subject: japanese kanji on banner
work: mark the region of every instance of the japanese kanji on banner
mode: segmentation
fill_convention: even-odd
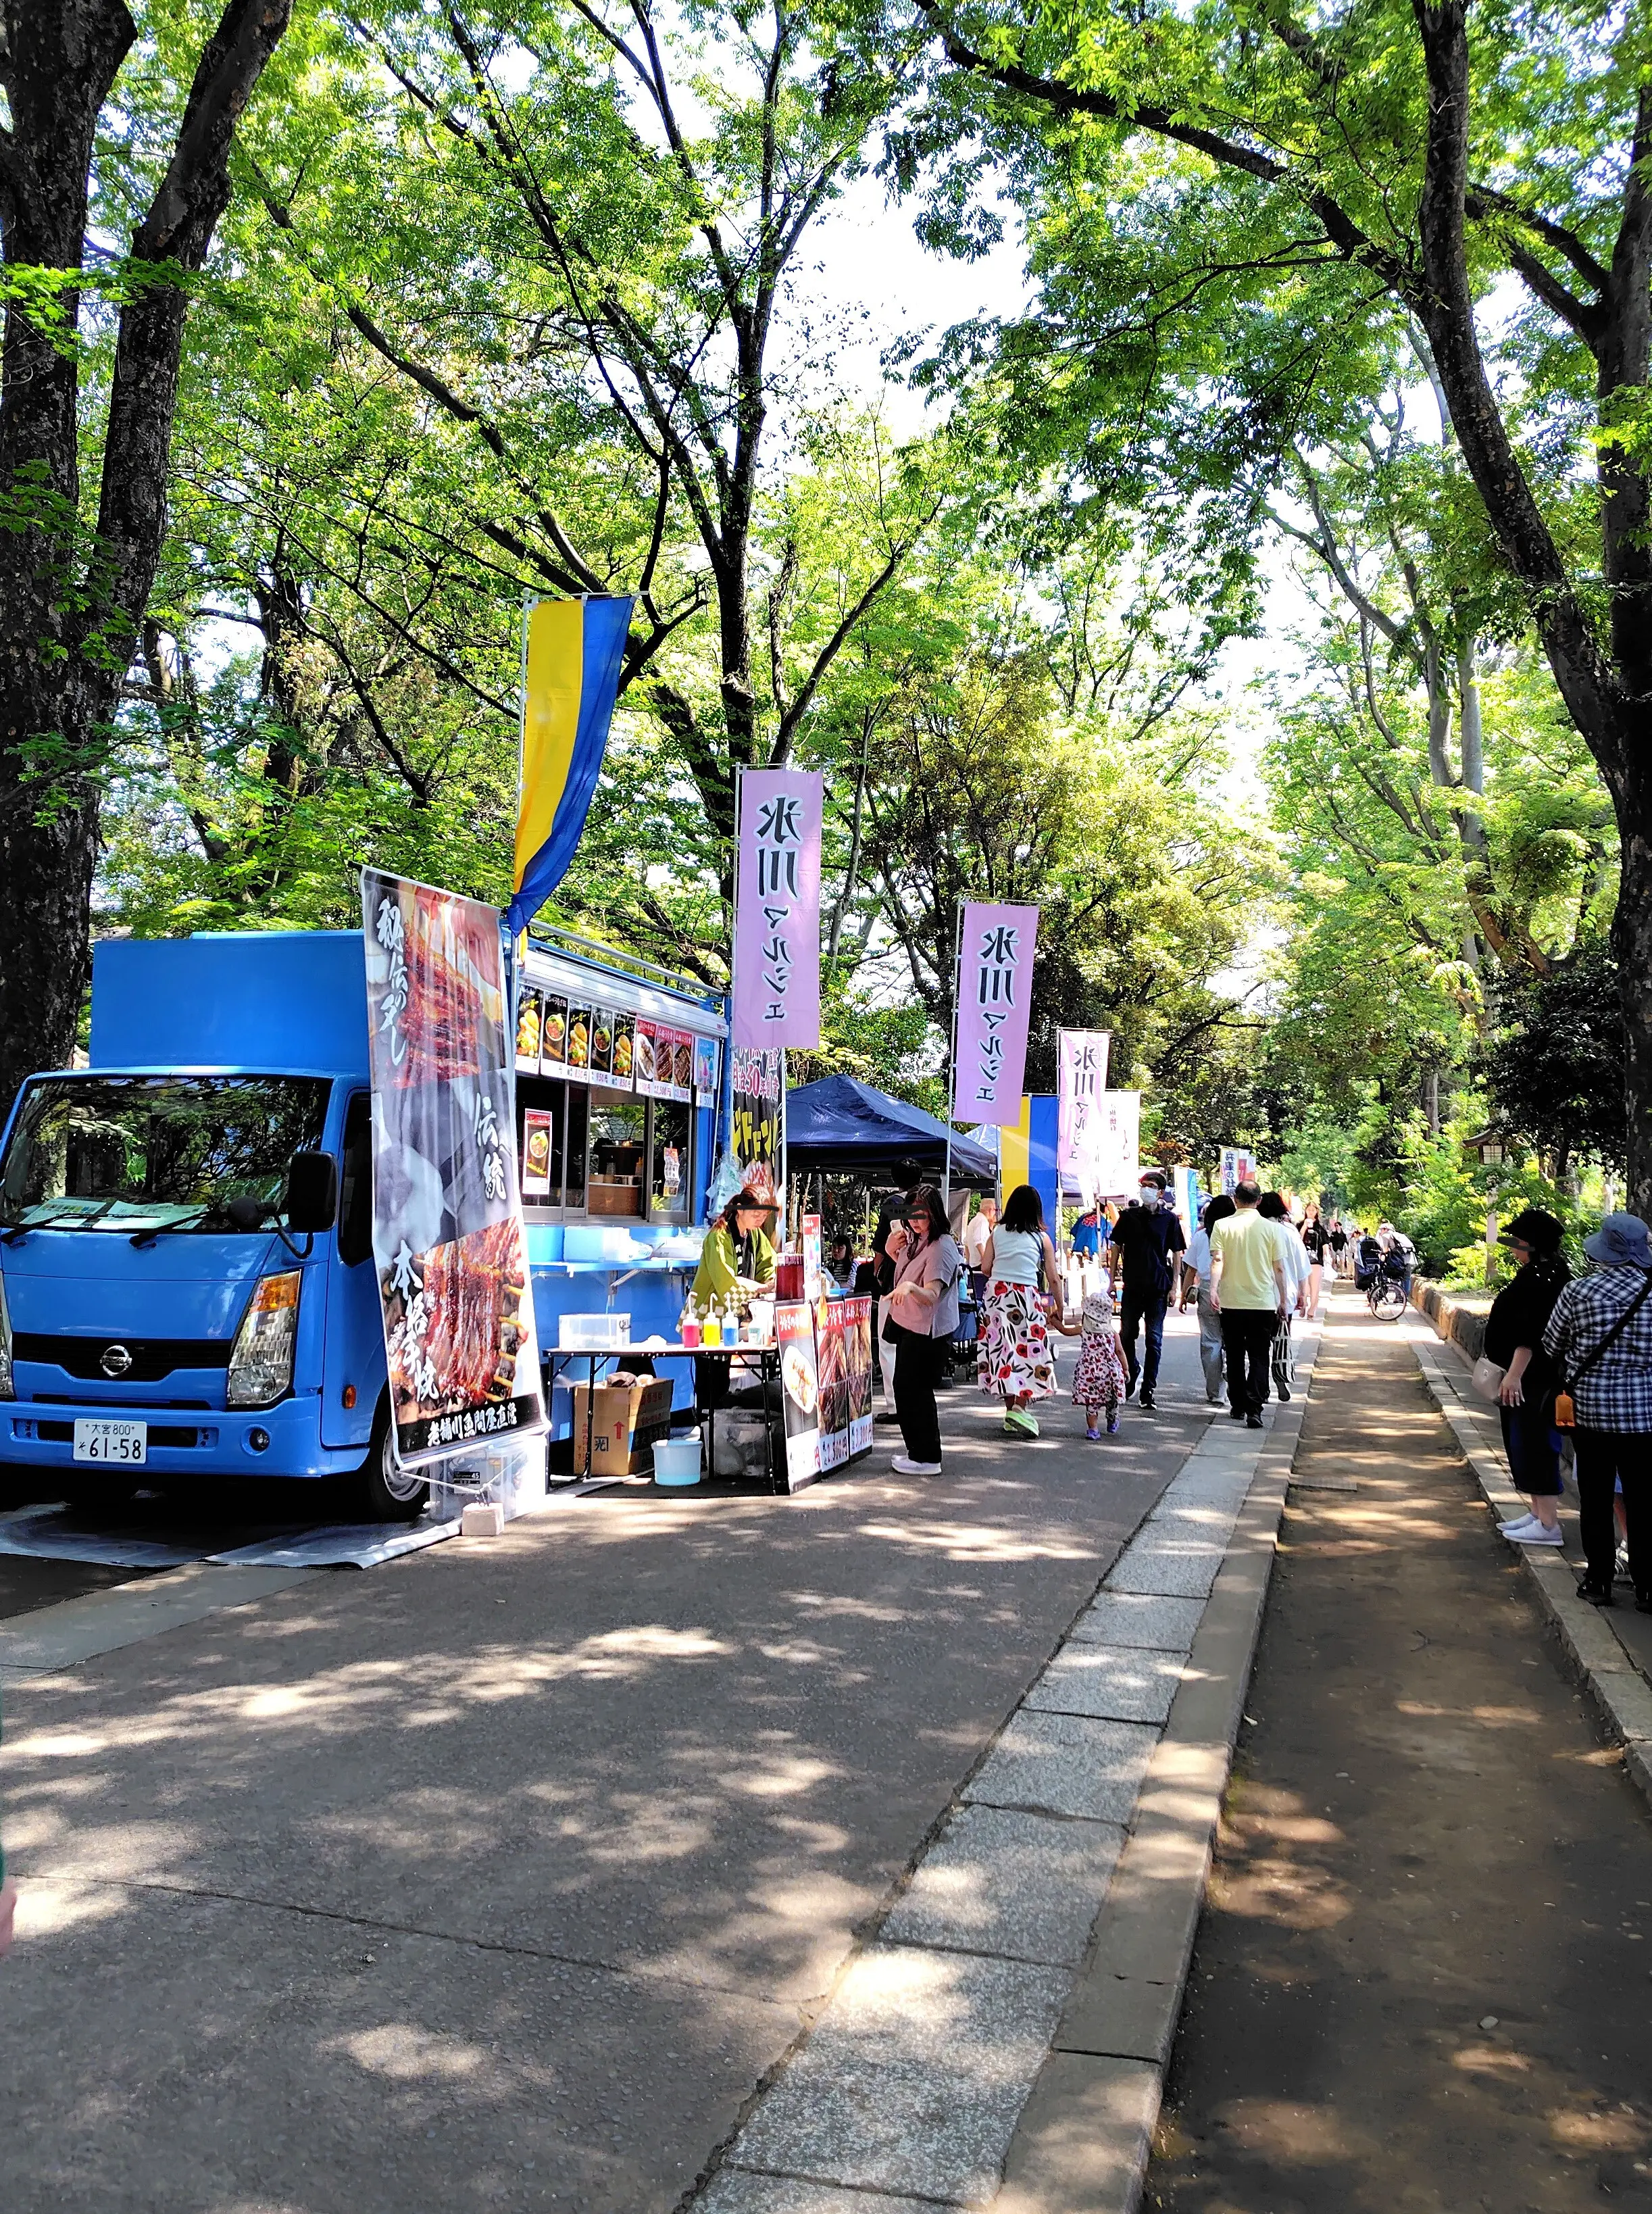
[[[741,779],[732,1039],[735,1048],[765,1049],[820,1045],[820,896],[823,781],[820,773],[785,770],[745,771]]]
[[[1111,1033],[1061,1030],[1058,1035],[1058,1161],[1063,1190],[1078,1192],[1086,1208],[1093,1207],[1108,1188],[1100,1179],[1106,1147],[1100,1104],[1106,1089]]]
[[[491,907],[367,869],[362,873],[373,1110],[373,1245],[382,1309],[395,1456],[405,1466],[443,1458],[477,1440],[546,1428],[528,1281],[511,1101],[515,1039],[509,1032],[499,913]]]
[[[1020,1120],[1039,908],[1027,907],[966,903],[963,907],[958,957],[953,1117],[958,1122],[1015,1126]]]

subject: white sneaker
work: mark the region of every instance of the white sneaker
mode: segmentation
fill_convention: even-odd
[[[1537,1525],[1537,1518],[1529,1511],[1525,1514],[1498,1524],[1500,1533],[1507,1537],[1513,1537]]]
[[[1558,1526],[1546,1527],[1533,1518],[1531,1526],[1509,1534],[1514,1541],[1523,1544],[1537,1544],[1558,1547],[1564,1545],[1564,1535]]]
[[[903,1454],[892,1458],[891,1467],[896,1472],[909,1476],[935,1476],[942,1472],[942,1463],[926,1463],[916,1461]]]

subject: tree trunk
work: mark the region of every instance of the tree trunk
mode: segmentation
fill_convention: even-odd
[[[1652,1221],[1652,806],[1643,799],[1632,823],[1618,810],[1622,844],[1619,893],[1613,926],[1613,947],[1619,968],[1625,1019],[1628,1189],[1625,1205],[1643,1220]]]

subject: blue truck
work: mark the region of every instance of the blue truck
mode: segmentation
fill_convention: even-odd
[[[379,1294],[372,1259],[372,1124],[363,939],[356,933],[270,933],[101,942],[94,949],[88,1067],[33,1075],[17,1093],[0,1147],[0,1464],[86,1505],[201,1480],[345,1477],[372,1517],[411,1519],[428,1495],[424,1475],[399,1466],[392,1449]],[[527,1110],[552,1134],[555,1176],[525,1208],[539,1343],[554,1348],[562,1313],[612,1308],[622,1286],[634,1331],[674,1335],[714,1153],[716,1109],[594,1092],[579,1081],[535,1073],[518,1077],[517,1132]],[[535,943],[524,968],[586,1004],[668,1016],[712,1037],[724,1036],[724,1004],[647,970]],[[552,1465],[571,1428],[565,1392],[552,1401]]]

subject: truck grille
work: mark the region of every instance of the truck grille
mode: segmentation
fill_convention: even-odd
[[[74,1336],[18,1331],[14,1335],[14,1361],[57,1367],[77,1379],[103,1383],[140,1384],[158,1381],[179,1369],[227,1369],[232,1349],[231,1341],[182,1341],[124,1336],[113,1333],[96,1336]],[[105,1353],[113,1345],[124,1347],[131,1360],[129,1365],[113,1373],[102,1365]]]
[[[218,1439],[216,1429],[149,1424],[146,1434],[150,1447],[186,1450],[215,1446]],[[74,1432],[72,1422],[43,1420],[13,1422],[13,1435],[24,1441],[72,1443]]]

